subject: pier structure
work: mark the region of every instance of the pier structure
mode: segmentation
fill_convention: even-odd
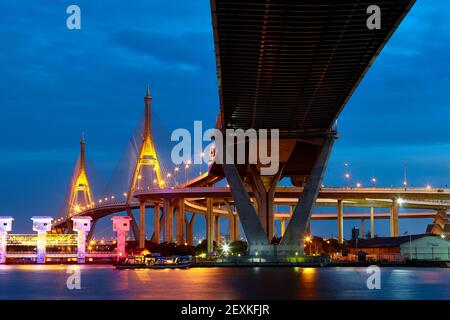
[[[9,216],[0,216],[0,264],[4,264],[6,262],[7,252],[7,234],[12,231],[12,224],[13,218]]]
[[[77,262],[81,264],[85,263],[86,259],[86,243],[87,235],[91,229],[91,224],[92,218],[88,216],[83,216],[79,217],[72,217],[73,225],[73,230],[77,232]]]
[[[34,216],[30,219],[33,221],[33,231],[37,232],[36,260],[37,264],[44,264],[46,260],[46,238],[47,234],[51,229],[51,223],[54,218],[47,216]]]
[[[116,254],[118,260],[126,256],[126,238],[130,230],[130,226],[131,218],[127,216],[116,216],[112,218],[113,224],[113,229],[117,234],[117,250]]]

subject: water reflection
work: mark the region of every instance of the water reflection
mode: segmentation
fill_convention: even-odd
[[[366,284],[368,275],[365,268],[269,268],[265,267],[255,268],[193,268],[186,270],[117,270],[110,266],[81,266],[81,290],[68,290],[66,284],[67,279],[66,266],[56,265],[22,265],[18,266],[0,266],[0,299],[200,299],[357,299],[450,299],[450,269],[422,269],[382,268],[381,280],[382,290],[368,290]]]

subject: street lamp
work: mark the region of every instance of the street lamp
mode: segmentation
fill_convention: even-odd
[[[348,188],[349,184],[350,174],[348,173],[345,174],[346,181],[346,185]]]
[[[170,181],[171,173],[167,173],[166,178],[167,176],[167,185],[170,186]]]
[[[377,178],[373,177],[372,176],[371,181],[374,188],[376,185],[377,180],[375,179]]]
[[[174,182],[176,187],[178,184],[176,179],[176,175],[179,170],[179,167],[175,167],[174,172]]]

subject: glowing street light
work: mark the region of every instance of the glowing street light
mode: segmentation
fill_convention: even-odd
[[[231,249],[229,244],[224,242],[221,246],[221,249],[224,254],[227,255],[231,252]]]
[[[427,184],[429,185],[426,185],[426,189],[429,190],[432,188],[431,185]]]
[[[358,182],[356,185],[357,188],[361,188],[362,184],[361,186],[361,183]]]
[[[174,182],[176,187],[178,184],[176,179],[176,175],[179,170],[179,167],[175,167],[174,170]]]
[[[350,174],[349,173],[345,173],[346,184],[347,188],[349,186]]]
[[[377,180],[375,177],[372,177],[371,180],[372,183],[374,187],[375,187]]]

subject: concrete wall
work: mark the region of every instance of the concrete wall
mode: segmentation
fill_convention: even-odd
[[[426,260],[450,260],[450,242],[449,240],[434,236],[428,236],[422,238],[403,243],[400,247],[401,254],[407,258]]]

